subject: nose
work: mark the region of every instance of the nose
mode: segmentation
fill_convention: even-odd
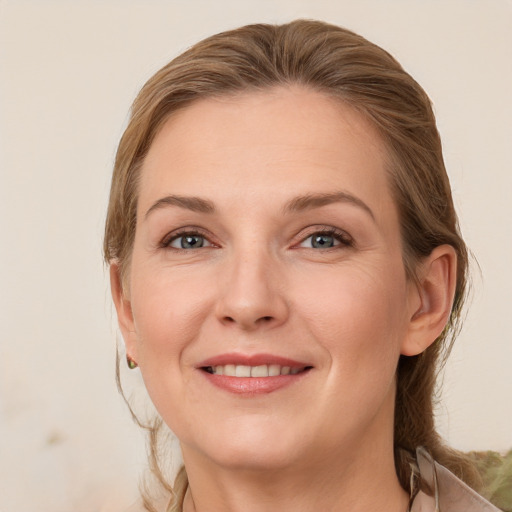
[[[226,325],[232,325],[246,331],[276,327],[282,324],[287,320],[289,313],[289,307],[286,299],[285,281],[279,264],[265,251],[254,251],[249,254],[234,255],[229,262],[225,261],[225,270],[219,274],[219,286],[220,292],[216,306],[216,312],[218,320]]]

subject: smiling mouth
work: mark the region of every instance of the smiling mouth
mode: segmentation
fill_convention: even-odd
[[[204,371],[213,375],[221,375],[230,377],[253,378],[275,377],[283,375],[296,375],[309,370],[313,367],[309,366],[299,367],[283,366],[276,364],[252,366],[244,365],[227,364],[225,365],[207,366],[200,368]]]

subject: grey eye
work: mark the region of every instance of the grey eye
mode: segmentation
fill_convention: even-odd
[[[315,232],[303,240],[299,245],[300,247],[316,249],[327,249],[341,247],[349,247],[353,246],[352,238],[346,233],[340,230],[331,229],[327,230],[323,230]]]
[[[334,236],[325,234],[315,234],[310,237],[311,241],[311,246],[314,248],[330,248],[335,246],[337,241]]]
[[[195,249],[211,245],[203,236],[196,234],[185,234],[177,237],[169,243],[169,246],[174,248],[181,249]]]

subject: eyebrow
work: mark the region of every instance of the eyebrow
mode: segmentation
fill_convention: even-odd
[[[340,191],[331,193],[315,193],[303,195],[292,199],[284,206],[284,213],[297,212],[317,208],[335,203],[349,203],[359,207],[369,214],[374,221],[375,217],[369,206],[363,201],[357,197],[345,191]],[[146,212],[145,219],[154,211],[169,206],[175,206],[201,213],[211,214],[215,212],[215,207],[213,202],[199,197],[189,196],[168,195],[157,200]]]
[[[176,206],[193,211],[201,213],[214,213],[215,209],[214,205],[211,201],[197,197],[173,195],[169,195],[159,199],[146,211],[145,218],[146,218],[154,211],[169,206]]]
[[[284,210],[285,213],[301,211],[317,208],[335,203],[350,203],[364,210],[375,222],[375,217],[373,212],[367,204],[359,198],[345,191],[336,191],[338,192],[326,193],[318,193],[308,194],[294,198],[285,205]]]

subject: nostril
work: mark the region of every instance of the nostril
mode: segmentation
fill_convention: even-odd
[[[276,317],[272,315],[256,316],[253,317],[241,315],[239,316],[232,316],[224,315],[221,320],[225,325],[230,325],[237,324],[246,329],[252,329],[258,326],[263,326],[272,325],[276,318]]]

